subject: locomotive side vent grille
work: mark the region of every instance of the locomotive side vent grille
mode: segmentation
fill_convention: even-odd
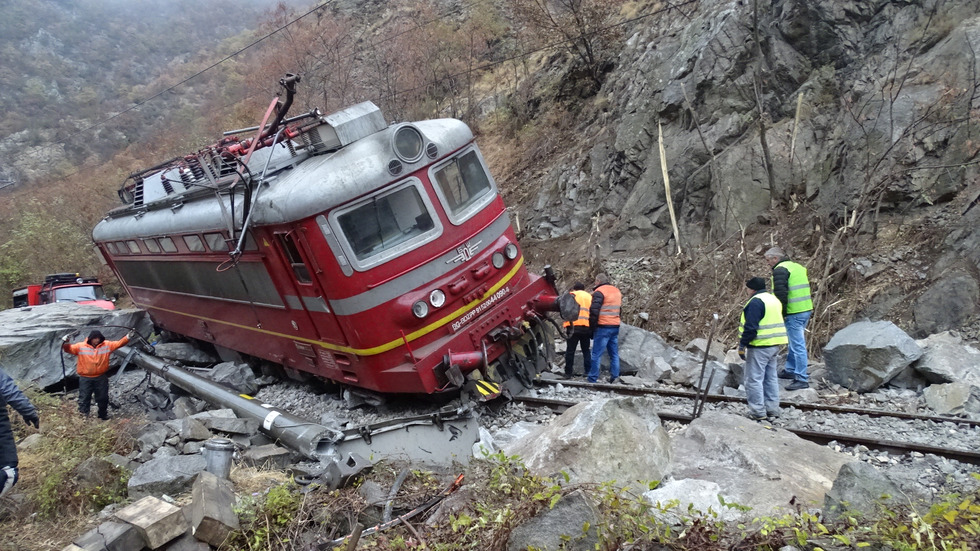
[[[142,206],[144,203],[144,184],[143,180],[139,180],[134,187],[133,194],[133,204],[136,206]]]
[[[439,153],[438,146],[435,144],[430,142],[426,147],[425,151],[427,156],[431,159],[435,159]]]
[[[402,172],[403,168],[403,164],[398,159],[394,159],[389,162],[388,166],[388,170],[391,175],[396,176]]]

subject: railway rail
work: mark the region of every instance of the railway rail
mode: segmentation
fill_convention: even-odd
[[[935,455],[973,465],[980,465],[980,452],[918,443],[904,442],[874,436],[856,435],[781,426],[776,426],[807,440],[823,445],[833,442],[846,446],[861,446],[893,454],[908,454],[914,452]],[[536,384],[544,386],[560,383],[566,386],[576,387],[622,395],[645,396],[654,395],[687,398],[691,398],[693,406],[690,414],[673,411],[657,411],[661,419],[686,424],[691,422],[697,417],[693,412],[698,410],[697,398],[710,403],[743,402],[744,398],[708,394],[703,396],[695,392],[663,389],[651,389],[619,384],[596,384],[571,381],[559,381],[539,380]],[[817,411],[835,414],[856,414],[876,418],[890,417],[905,420],[916,420],[947,423],[952,423],[959,427],[967,428],[980,426],[980,422],[974,420],[940,416],[934,416],[832,405],[806,404],[785,401],[780,404],[785,407],[791,406],[804,411]],[[576,405],[577,401],[521,395],[514,398],[514,402],[531,407],[546,407],[556,411],[562,411]]]

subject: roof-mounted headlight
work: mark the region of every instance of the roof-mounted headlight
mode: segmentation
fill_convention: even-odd
[[[414,127],[409,125],[405,125],[396,130],[393,139],[393,146],[396,153],[401,160],[407,163],[413,163],[419,160],[423,153],[423,148],[424,140],[419,130]]]

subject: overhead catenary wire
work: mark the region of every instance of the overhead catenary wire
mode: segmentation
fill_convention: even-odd
[[[700,0],[687,0],[677,3],[668,3],[662,7],[643,14],[587,32],[553,42],[500,59],[488,62],[454,73],[429,80],[418,86],[397,91],[388,96],[392,98],[399,97],[429,88],[434,84],[485,71],[494,67],[539,53],[563,48],[577,41],[603,32],[635,23],[644,19],[675,10],[683,12],[681,8],[697,3]],[[299,16],[287,22],[245,46],[174,84],[106,118],[100,120],[74,133],[77,136],[102,126],[184,85],[190,81],[212,70],[333,3],[335,0],[327,0]],[[452,8],[441,15],[419,24],[414,27],[362,47],[344,58],[350,58],[404,34],[460,13],[467,8],[479,5],[487,2],[474,2],[470,4]],[[255,96],[258,92],[224,105],[221,110],[233,107],[242,101]],[[60,181],[65,181],[81,172],[85,167],[81,167],[61,177]],[[42,147],[39,151],[67,145],[66,140]]]

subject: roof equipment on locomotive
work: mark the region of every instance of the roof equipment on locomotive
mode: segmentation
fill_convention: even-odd
[[[553,350],[547,312],[554,309],[556,290],[549,268],[544,276],[529,273],[496,185],[466,123],[451,118],[388,125],[376,105],[365,102],[325,117],[317,110],[286,119],[299,76],[288,75],[280,81],[287,97],[273,100],[259,127],[237,131],[202,149],[130,175],[119,193],[124,205],[109,212],[93,231],[94,241],[137,305],[147,310],[160,328],[282,365],[290,372],[306,372],[345,384],[385,393],[433,393],[469,387],[486,396],[524,385],[545,366]]]

